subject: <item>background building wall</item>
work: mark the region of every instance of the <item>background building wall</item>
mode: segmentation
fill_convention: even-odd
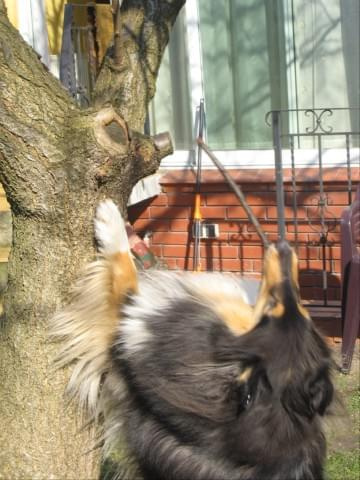
[[[259,238],[236,197],[216,171],[206,171],[203,175],[201,212],[204,220],[218,224],[220,232],[219,238],[212,240],[201,240],[202,269],[240,273],[247,276],[260,277],[264,250]],[[193,258],[192,217],[194,200],[195,180],[192,172],[178,171],[165,173],[161,179],[162,193],[153,199],[129,208],[129,218],[140,236],[149,235],[151,249],[170,269],[193,270]],[[320,223],[315,221],[317,210],[315,203],[319,193],[316,171],[302,169],[297,172],[298,192],[299,246],[298,250],[302,298],[314,300],[322,298],[322,248],[319,243]],[[328,289],[329,300],[340,300],[340,216],[343,210],[348,204],[347,186],[345,169],[329,169],[325,174],[325,189],[329,202],[327,216],[331,223],[326,252],[329,289]],[[230,173],[241,187],[250,206],[271,241],[277,241],[277,222],[276,191],[273,170],[235,170]],[[292,207],[292,197],[289,173],[285,169],[284,173],[285,183],[287,228],[287,240],[295,241],[294,224],[290,220],[293,216]],[[353,181],[359,181],[359,169],[353,172]],[[311,226],[307,220],[308,215],[311,219]]]

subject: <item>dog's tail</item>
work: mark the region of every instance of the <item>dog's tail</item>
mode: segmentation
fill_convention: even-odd
[[[118,209],[112,201],[106,200],[98,206],[94,222],[95,236],[99,246],[100,258],[86,267],[84,274],[80,276],[73,290],[71,301],[67,307],[55,315],[51,322],[50,329],[50,337],[54,340],[61,340],[63,344],[56,363],[59,367],[64,366],[76,361],[67,389],[69,396],[77,399],[80,405],[92,416],[96,416],[102,380],[111,367],[109,351],[115,336],[119,318],[119,308],[128,294],[137,290],[137,279],[136,270],[131,255],[124,221],[120,214]]]

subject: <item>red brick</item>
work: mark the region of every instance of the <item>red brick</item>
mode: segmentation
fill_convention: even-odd
[[[272,205],[276,205],[277,201],[276,198],[276,194],[273,192],[254,192],[256,193],[247,194],[246,197],[247,202],[250,206],[255,205],[263,205],[267,206]]]
[[[188,232],[191,224],[190,220],[180,219],[174,219],[169,221],[169,228],[171,231],[178,232]]]
[[[268,241],[273,242],[271,243],[276,243],[279,239],[279,234],[276,232],[267,232],[266,234]],[[289,238],[288,240],[290,241]]]
[[[235,272],[241,271],[241,260],[239,259],[222,259],[220,262],[220,268],[222,271],[226,271]]]
[[[219,218],[220,219],[224,219],[226,214],[226,208],[224,207],[208,207],[204,206],[206,207],[201,207],[201,213],[203,218],[210,219],[215,219]]]
[[[321,226],[319,220],[315,221],[313,218],[311,224],[306,220],[302,220],[298,223],[297,227],[292,223],[287,223],[287,229],[289,232],[293,232],[296,230],[299,232],[307,232],[316,236],[319,238],[319,234],[321,230]],[[340,231],[340,227],[339,223],[335,224],[335,226],[332,222],[331,226],[332,230],[331,235]]]
[[[341,259],[341,250],[340,246],[332,246],[327,248],[327,254],[328,258],[335,260],[337,260]]]
[[[151,231],[151,232],[158,231],[169,231],[170,227],[170,221],[165,219],[160,219],[156,220],[152,219],[137,219],[133,225],[134,229],[135,227],[136,232],[140,232]]]
[[[193,257],[194,253],[194,243],[183,245],[163,245],[163,257],[174,257],[178,258]],[[204,258],[208,257],[208,252],[206,244],[200,244],[200,258]]]
[[[320,260],[299,260],[299,269],[302,270],[307,270],[305,271],[314,270],[321,271],[322,269],[322,261]]]
[[[155,207],[150,207],[150,218],[154,218],[157,219],[161,218],[165,219],[184,218],[189,218],[190,214],[190,208],[184,207],[177,207],[173,206],[169,207],[159,207],[153,206]]]
[[[256,272],[261,273],[263,269],[263,264],[262,260],[253,260],[253,271]]]
[[[304,246],[299,246],[298,250],[297,251],[299,259],[310,259],[317,260],[321,258],[321,251],[320,247],[306,245]]]
[[[344,208],[343,206],[331,205],[330,205],[325,209],[324,214],[324,218],[326,219],[337,220],[340,218]],[[321,211],[320,211],[319,207],[307,207],[307,218],[313,219],[318,219],[320,220]]]
[[[299,244],[308,244],[309,240],[308,239],[308,234],[306,233],[297,233],[297,235],[294,233],[292,233],[286,232],[286,240],[291,243],[294,243],[295,241]]]
[[[220,271],[222,270],[221,265],[222,259],[216,258],[218,259],[210,258],[212,257],[208,257],[202,261],[202,269],[205,271]]]
[[[242,259],[240,259],[240,271],[241,273],[248,272],[253,272],[254,270],[254,260]]]
[[[207,250],[207,255],[216,258],[237,258],[238,256],[238,247],[234,246],[229,246],[217,243],[211,243],[209,247],[205,250]]]
[[[223,192],[221,193],[207,193],[206,198],[206,205],[209,206],[216,206],[233,205],[237,205],[238,201],[233,193],[227,192]]]
[[[251,193],[255,192],[264,191],[275,190],[275,186],[270,183],[263,184],[259,183],[247,184],[244,183],[240,185],[243,192],[251,192]]]
[[[262,246],[250,245],[242,245],[240,248],[240,254],[242,258],[262,258],[263,256],[263,251],[264,251]]]
[[[244,232],[238,234],[234,233],[229,233],[229,244],[232,245],[238,245],[246,243],[244,242],[253,243],[261,243],[261,241],[257,233],[247,233],[246,231],[242,231]]]
[[[193,259],[192,257],[189,257],[185,258],[177,258],[176,261],[176,268],[182,270],[188,270],[192,271],[193,269]]]
[[[157,232],[152,235],[152,244],[173,245],[180,245],[187,244],[189,241],[189,236],[187,233],[183,232]]]
[[[278,218],[278,214],[277,209],[276,207],[267,207],[266,210],[266,214],[268,219],[276,219]],[[285,215],[285,219],[293,219],[294,217],[294,212],[292,208],[287,206],[286,205],[284,211]],[[304,207],[299,206],[297,210],[297,217],[298,219],[302,219],[307,218],[306,211]]]
[[[213,205],[217,205],[221,206],[225,205],[234,206],[240,206],[241,203],[235,194],[231,192],[220,193],[208,194],[206,200],[206,204],[210,206]],[[246,200],[249,205],[276,205],[276,199],[274,194],[269,192],[249,192],[246,196]]]
[[[163,247],[160,245],[155,245],[151,244],[150,247],[151,252],[156,256],[158,257],[162,257],[163,255]]]
[[[327,238],[328,242],[333,243],[339,243],[340,241],[340,231],[336,232],[337,231],[328,233]],[[309,233],[308,234],[308,241],[311,243],[316,242],[314,243],[319,243],[319,237],[320,239],[319,233],[314,233],[313,231]],[[339,230],[338,228],[335,230]]]
[[[332,267],[331,271],[334,273],[340,274],[341,272],[341,261],[339,260],[332,260]]]
[[[339,190],[335,192],[330,192],[326,193],[327,198],[329,205],[340,205],[344,206],[348,205],[348,193],[345,191],[340,192]],[[317,205],[319,201],[319,192],[308,192],[307,195],[304,191],[296,195],[297,205]],[[289,206],[293,202],[288,201]]]
[[[230,189],[229,185],[222,183],[213,183],[211,184],[207,183],[203,183],[201,186],[201,192],[206,194],[207,193],[221,193],[219,192],[227,193],[231,190]]]
[[[265,232],[278,232],[278,226],[277,222],[269,223],[261,222],[260,227],[261,225],[261,229]],[[256,232],[256,231],[255,227],[251,224],[248,224],[247,227],[247,231],[250,232]]]
[[[162,184],[162,189],[164,193],[177,193],[182,192],[186,193],[186,192],[190,193],[195,191],[194,186],[195,185],[179,184]]]
[[[236,218],[244,219],[248,219],[247,215],[243,207],[237,206],[231,206],[227,207],[227,218],[231,219]],[[261,218],[265,218],[266,211],[266,207],[256,206],[252,208],[252,209],[253,214],[259,219]]]
[[[323,267],[323,261],[322,259],[316,260],[311,260],[313,259],[306,260],[304,259],[299,261],[299,268],[302,270],[315,270],[322,271]],[[340,260],[331,260],[327,259],[326,262],[326,270],[329,272],[339,273],[341,268],[341,264]]]
[[[226,232],[233,233],[231,232],[237,233],[241,233],[245,228],[246,223],[242,221],[235,221],[229,220],[227,221],[216,221],[219,225],[220,232]]]
[[[168,195],[168,205],[171,206],[186,206],[193,207],[195,200],[195,194],[193,193],[174,193]],[[205,205],[205,199],[201,197],[201,205]]]
[[[229,233],[220,231],[219,235],[216,238],[217,241],[221,241],[222,243],[226,243],[227,245],[229,238]],[[209,241],[211,241],[210,239]]]
[[[188,254],[188,247],[184,245],[178,246],[173,245],[167,246],[169,245],[164,245],[163,248],[163,256],[166,257],[186,257],[184,256]]]
[[[152,200],[151,205],[152,206],[164,206],[168,204],[168,195],[167,195],[163,193],[158,195]]]

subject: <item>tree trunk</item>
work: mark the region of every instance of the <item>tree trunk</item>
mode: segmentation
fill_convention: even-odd
[[[0,400],[0,478],[57,479],[89,479],[98,477],[98,453],[84,454],[91,448],[93,432],[81,431],[81,416],[63,400],[68,371],[55,371],[52,365],[57,349],[47,341],[47,323],[50,316],[65,302],[71,285],[83,266],[94,254],[92,221],[95,208],[101,198],[114,198],[125,215],[128,196],[136,182],[157,169],[161,159],[171,152],[171,142],[167,136],[151,138],[140,133],[145,118],[147,105],[154,92],[154,84],[161,57],[168,39],[169,30],[185,0],[129,0],[123,2],[122,24],[123,62],[119,68],[110,57],[106,60],[94,98],[95,106],[81,111],[72,101],[56,79],[46,71],[31,48],[24,43],[5,17],[4,1],[0,0],[0,179],[11,207],[13,220],[13,239],[8,271],[8,286],[4,303],[6,313],[0,332],[0,373],[1,377]],[[137,91],[130,93],[136,84]],[[130,28],[133,33],[129,42]]]

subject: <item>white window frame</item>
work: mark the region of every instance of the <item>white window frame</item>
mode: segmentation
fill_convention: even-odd
[[[166,170],[193,169],[196,164],[196,154],[197,148],[195,144],[197,133],[197,122],[199,100],[205,97],[201,47],[200,22],[198,0],[187,0],[185,7],[185,15],[186,23],[185,27],[186,37],[186,42],[191,53],[188,75],[191,95],[192,126],[194,143],[190,150],[177,150],[171,155],[162,160],[160,168]],[[256,169],[263,168],[270,169],[274,168],[274,150],[255,149],[251,150],[214,150],[215,154],[225,167],[229,169]],[[322,158],[323,166],[330,167],[345,167],[347,163],[347,153],[345,148],[333,148],[322,151]],[[296,167],[318,167],[318,149],[295,149]],[[295,69],[289,68],[287,72],[290,102],[289,108],[297,108],[294,104],[296,85]],[[359,167],[360,163],[360,148],[350,148],[350,166]],[[291,168],[291,151],[283,148],[282,153],[283,168]],[[285,33],[288,46],[291,42],[293,34],[293,27],[290,21],[285,26]],[[217,169],[204,153],[202,157],[202,165],[204,169]],[[293,49],[287,48],[286,53],[288,66],[293,58]],[[285,10],[291,8],[288,0],[284,4]],[[292,17],[287,14],[286,18]]]
[[[39,54],[43,63],[48,67],[50,66],[50,58],[48,44],[48,38],[46,21],[44,0],[17,0],[17,6],[19,29],[22,36],[27,43],[33,47],[35,51]]]

